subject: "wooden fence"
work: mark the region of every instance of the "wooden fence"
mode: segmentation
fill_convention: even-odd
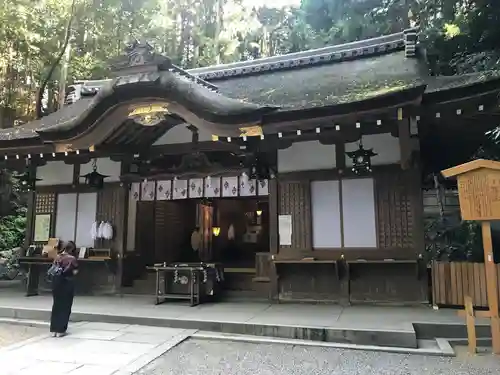
[[[485,271],[484,263],[456,262],[442,262],[434,261],[432,264],[432,296],[433,304],[439,306],[464,306],[464,298],[468,293],[472,298],[474,307],[488,307]],[[500,264],[497,264],[497,283],[500,279]]]

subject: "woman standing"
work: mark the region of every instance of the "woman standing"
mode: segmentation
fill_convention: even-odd
[[[74,242],[69,241],[65,246],[60,254],[55,258],[53,267],[57,268],[58,272],[54,275],[52,281],[53,303],[51,315],[50,331],[54,337],[62,337],[66,335],[74,297],[74,277],[78,272],[78,264],[74,254],[76,247]]]

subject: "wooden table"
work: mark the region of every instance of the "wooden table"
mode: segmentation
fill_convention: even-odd
[[[146,269],[155,271],[156,275],[155,289],[155,304],[160,304],[170,300],[189,300],[191,306],[195,306],[203,302],[209,294],[202,286],[202,283],[208,282],[209,272],[221,272],[219,266],[213,264],[195,263],[176,263],[165,265],[155,265]],[[168,283],[169,280],[168,275],[174,273],[174,283],[178,285],[186,285],[188,290],[177,292],[172,291],[172,285]],[[216,285],[212,285],[212,296],[217,295]],[[182,282],[186,276],[185,284]],[[207,280],[203,280],[206,276]]]
[[[54,260],[48,257],[36,256],[28,257],[24,256],[19,258],[19,265],[27,269],[26,297],[35,296],[39,294],[39,290],[40,270],[43,269],[49,270],[48,269]],[[77,260],[79,264],[85,264],[104,263],[110,272],[115,273],[116,271],[112,258],[100,258],[96,259],[90,258],[85,258]]]

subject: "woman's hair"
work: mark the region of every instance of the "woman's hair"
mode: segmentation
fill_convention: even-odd
[[[75,255],[74,254],[76,250],[76,246],[74,242],[72,241],[68,241],[65,245],[63,249],[63,251],[71,255]]]

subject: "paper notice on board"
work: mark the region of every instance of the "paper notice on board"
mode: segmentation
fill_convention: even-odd
[[[292,245],[292,216],[290,215],[279,215],[278,217],[279,235],[279,241],[280,245],[283,245],[288,246]]]

